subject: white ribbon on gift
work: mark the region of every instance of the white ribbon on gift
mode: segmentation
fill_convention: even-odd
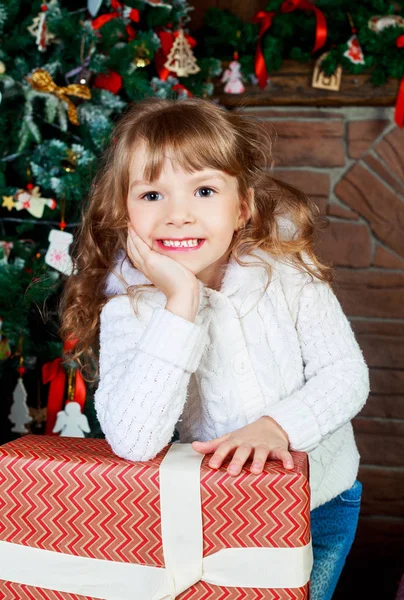
[[[173,443],[160,465],[160,495],[162,538],[165,568],[84,557],[34,548],[0,540],[0,579],[26,585],[107,600],[174,600],[177,596],[200,580],[217,586],[255,588],[298,588],[304,586],[309,580],[313,562],[311,541],[305,546],[293,548],[231,548],[223,549],[207,557],[203,558],[203,537],[200,483],[200,466],[204,456],[193,449],[191,444]]]

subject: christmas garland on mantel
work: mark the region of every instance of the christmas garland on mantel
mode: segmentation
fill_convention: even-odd
[[[381,86],[390,78],[398,78],[401,82],[396,108],[396,122],[401,128],[404,124],[404,8],[402,4],[376,0],[366,0],[359,2],[348,0],[271,0],[264,10],[258,12],[251,23],[244,22],[228,10],[221,10],[211,7],[206,12],[200,42],[203,38],[203,49],[206,55],[230,61],[229,71],[226,77],[228,93],[239,93],[243,91],[242,80],[257,84],[262,90],[266,86],[271,73],[280,69],[285,58],[306,62],[316,58],[317,77],[323,75],[322,82],[313,81],[313,86],[337,91],[343,70],[353,74],[369,72],[373,85]]]

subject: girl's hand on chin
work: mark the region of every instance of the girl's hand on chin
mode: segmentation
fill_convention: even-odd
[[[199,290],[199,284],[197,279],[193,273],[179,262],[152,249],[149,246],[135,231],[132,225],[128,224],[127,251],[128,256],[134,266],[139,270],[158,288],[163,292],[168,299],[174,296],[184,294],[187,289],[194,292]]]
[[[244,464],[253,452],[251,472],[258,475],[263,471],[266,460],[280,460],[286,469],[293,469],[294,465],[292,456],[288,450],[289,446],[289,441],[286,433],[272,417],[265,416],[246,426],[231,433],[226,434],[216,439],[205,442],[196,441],[192,443],[193,449],[203,454],[214,453],[208,465],[213,468],[220,468],[227,455],[235,450],[233,458],[228,467],[227,472],[231,475],[239,475]]]

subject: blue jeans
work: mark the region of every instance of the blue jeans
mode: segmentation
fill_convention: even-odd
[[[310,600],[331,600],[346,559],[354,540],[358,522],[362,490],[362,485],[357,479],[353,486],[328,502],[311,511],[311,529],[314,561],[310,579],[310,587],[311,591]]]

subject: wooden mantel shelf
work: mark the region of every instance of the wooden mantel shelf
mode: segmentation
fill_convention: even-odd
[[[304,63],[289,60],[285,60],[280,70],[269,74],[269,82],[266,88],[262,90],[256,85],[246,85],[243,94],[227,94],[223,92],[224,85],[219,78],[215,81],[215,89],[214,96],[222,105],[230,107],[243,106],[350,106],[395,106],[399,85],[399,80],[390,78],[384,86],[374,86],[371,82],[369,73],[354,75],[343,70],[340,91],[330,91],[318,89],[311,86],[314,62]],[[223,62],[223,68],[227,68],[227,63]]]

